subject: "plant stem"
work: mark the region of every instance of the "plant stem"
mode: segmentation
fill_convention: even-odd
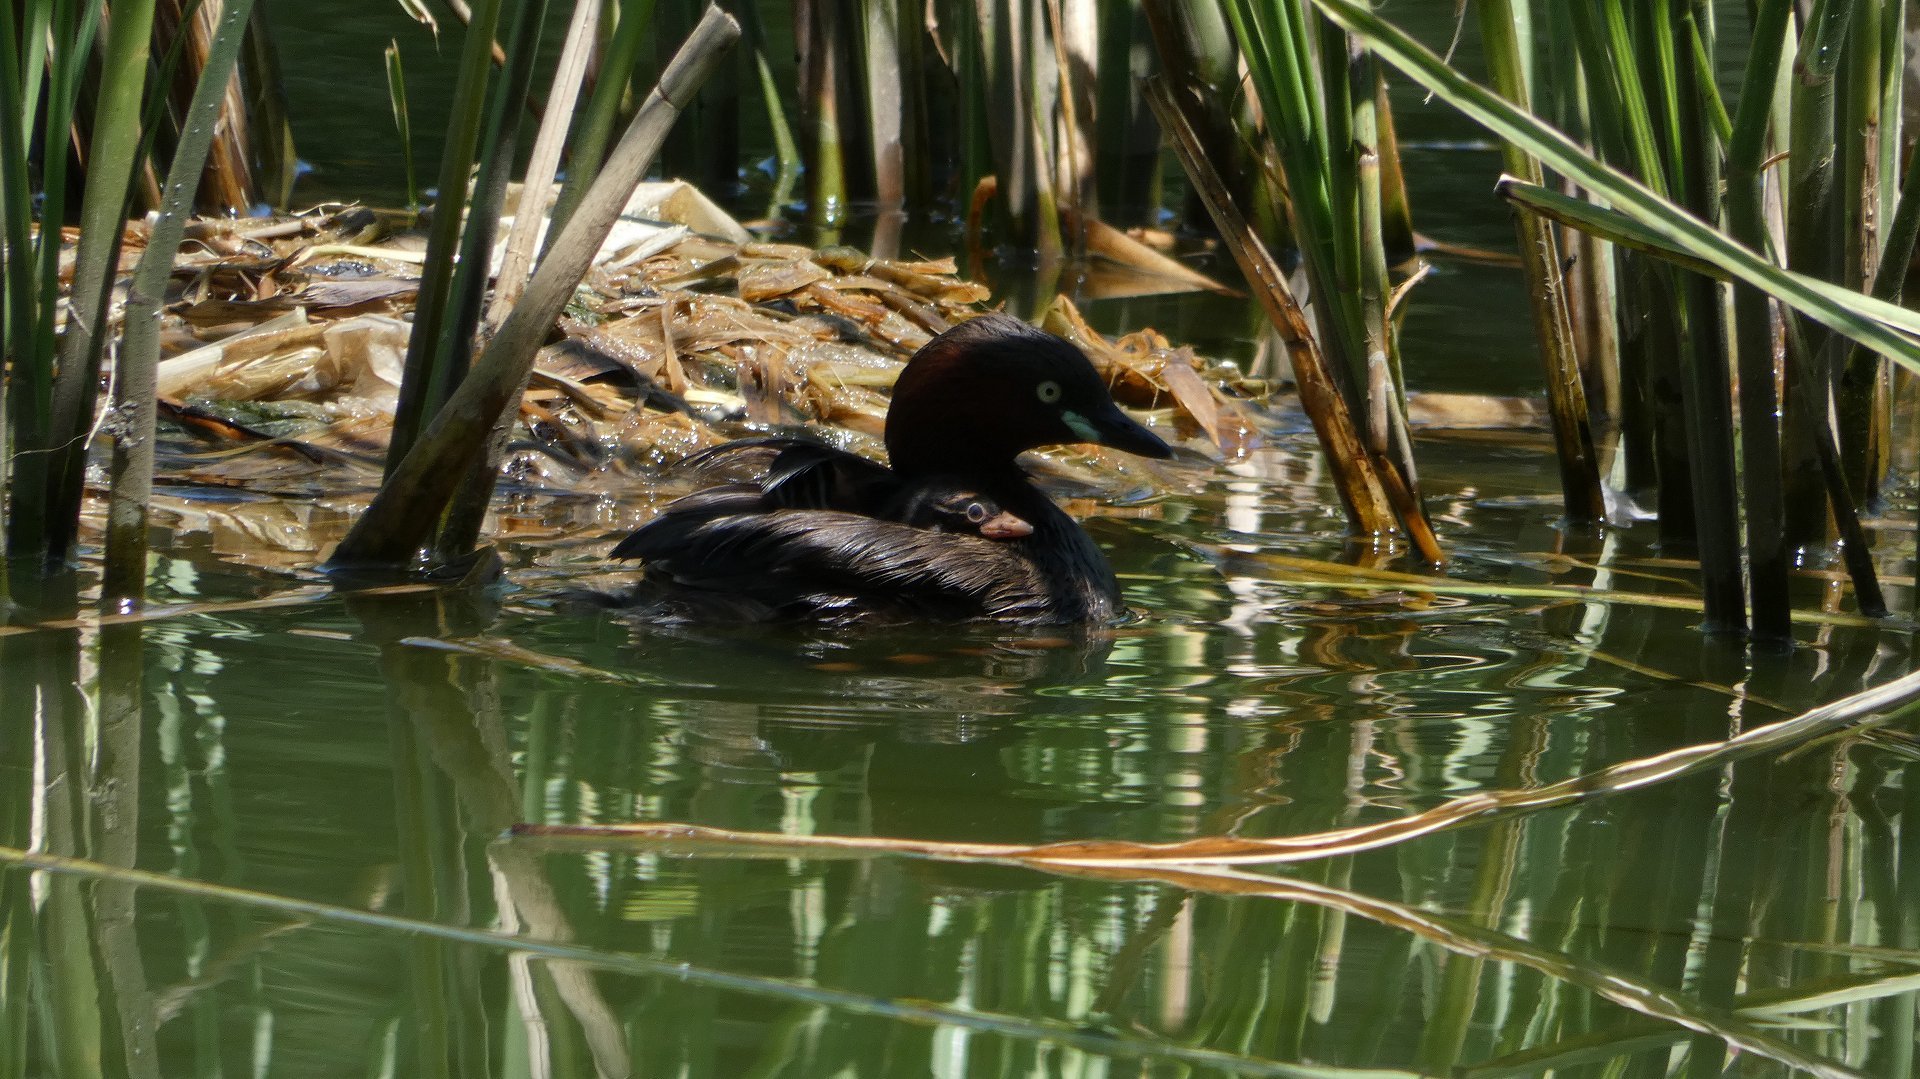
[[[81,225],[66,329],[61,338],[58,369],[53,378],[49,442],[44,448],[48,461],[44,501],[45,525],[44,546],[27,552],[48,568],[67,561],[77,535],[87,454],[97,401],[108,311],[122,238],[131,180],[137,164],[141,113],[154,7],[153,0],[126,0],[116,5],[107,33],[81,212]],[[43,231],[42,246],[58,246],[56,224]],[[42,297],[51,310],[52,294]]]
[[[1548,395],[1561,478],[1564,511],[1569,521],[1587,526],[1605,519],[1605,500],[1566,294],[1558,238],[1547,220],[1529,213],[1517,213],[1515,219],[1523,270],[1528,282],[1534,326],[1546,369]],[[1522,44],[1514,32],[1516,21],[1512,0],[1477,0],[1490,77],[1497,92],[1530,113],[1533,107],[1522,64]],[[1543,175],[1538,160],[1512,141],[1502,141],[1505,169],[1531,183],[1541,184]]]
[[[389,441],[386,469],[388,477],[452,390],[457,379],[438,366],[442,361],[440,346],[445,333],[468,193],[468,176],[477,155],[491,69],[493,42],[502,0],[478,0],[468,27],[439,175],[425,262],[416,297],[413,324]]]
[[[195,194],[230,79],[243,45],[253,0],[225,0],[168,172],[163,199],[130,286],[124,314],[124,338],[113,389],[110,480],[102,606],[122,611],[139,607],[144,598],[149,512],[155,449],[156,378],[161,312],[168,278],[195,201]]]
[[[1734,292],[1735,335],[1739,376],[1741,462],[1752,633],[1760,640],[1783,642],[1791,638],[1789,583],[1790,560],[1785,539],[1785,511],[1775,366],[1776,325],[1766,296],[1750,285],[1738,284]],[[1793,0],[1762,0],[1756,13],[1752,40],[1726,159],[1726,215],[1729,234],[1750,248],[1761,251],[1765,244],[1763,160],[1773,91],[1778,79]]]
[[[739,36],[738,24],[712,6],[663,74],[566,227],[536,271],[526,291],[476,365],[385,484],[329,561],[335,567],[407,568],[426,545],[498,424],[512,423],[512,409],[526,381],[536,351],[576,287],[632,191],[653,160],[677,116]],[[459,546],[462,537],[442,535],[438,547],[443,554]]]

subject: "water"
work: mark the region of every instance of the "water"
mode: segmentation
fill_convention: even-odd
[[[288,477],[284,500],[202,489],[170,493],[182,523],[152,564],[157,615],[139,628],[59,625],[0,637],[4,843],[134,867],[167,880],[0,872],[0,1076],[630,1076],[1659,1075],[1909,1074],[1920,947],[1912,725],[1824,740],[1620,791],[1286,866],[1057,868],[887,855],[522,835],[515,826],[682,822],[743,833],[1005,844],[1304,836],[1404,819],[1480,792],[1532,788],[1752,729],[1909,670],[1909,627],[1805,623],[1790,655],[1752,657],[1697,632],[1698,612],[1652,604],[1698,593],[1694,570],[1642,529],[1586,534],[1556,524],[1553,470],[1541,437],[1423,437],[1417,449],[1455,581],[1495,587],[1455,594],[1337,580],[1280,560],[1342,558],[1341,518],[1307,439],[1285,432],[1244,465],[1171,471],[1178,494],[1090,521],[1143,617],[1111,634],[932,626],[853,634],[788,628],[670,630],[562,610],[560,592],[614,582],[599,554],[648,492],[518,504],[497,521],[511,587],[493,596],[333,597],[307,568],[355,512],[353,498]],[[1512,383],[1497,365],[1528,353],[1512,290],[1463,267],[1419,290],[1408,336],[1459,363],[1415,371],[1447,389]],[[1422,227],[1462,242],[1500,243],[1505,219],[1461,210],[1485,191],[1480,153],[1434,149],[1415,174],[1440,187]],[[1904,500],[1878,529],[1886,568],[1904,573],[1914,507]],[[1800,578],[1800,609],[1846,608],[1816,567]],[[1627,595],[1602,604],[1546,590],[1593,584]]]
[[[137,868],[259,893],[585,949],[592,963],[262,904],[139,887],[127,933],[72,956],[52,946],[63,893],[47,893],[26,980],[99,1000],[109,1072],[127,1072],[113,1017],[156,1012],[158,1074],[417,1075],[890,1075],[1171,1074],[1155,1051],[1431,1073],[1552,1053],[1568,1075],[1656,1075],[1721,1045],[1689,1036],[1676,1017],[1890,1076],[1910,1040],[1915,923],[1906,742],[1849,739],[1348,856],[1212,879],[1143,866],[1103,876],[897,857],[722,856],[643,843],[515,837],[513,825],[679,821],[744,832],[1000,843],[1292,836],[1398,819],[1474,792],[1541,785],[1756,726],[1907,669],[1904,633],[1808,626],[1794,654],[1755,664],[1700,637],[1683,609],[1312,586],[1262,558],[1337,555],[1339,519],[1314,493],[1306,447],[1286,439],[1234,475],[1220,470],[1149,519],[1094,521],[1144,619],[1111,635],[969,627],[834,633],[788,628],[673,630],[554,613],[557,591],[606,579],[591,547],[540,535],[508,549],[515,588],[489,604],[423,595],[258,607],[258,598],[308,596],[285,571],[238,565],[219,536],[185,536],[154,564],[161,600],[211,605],[147,623],[140,656],[144,726],[87,800],[55,795],[116,739],[83,710],[36,729],[23,691],[6,693],[14,810],[35,801],[45,846],[108,860],[115,837]],[[1428,439],[1421,447],[1460,579],[1690,595],[1689,571],[1658,559],[1640,534],[1579,535],[1555,528],[1543,460],[1534,446]],[[126,643],[52,629],[3,639],[9,687],[112,686]],[[1790,1029],[1732,1016],[1763,1002],[1805,1021]],[[39,1038],[26,1074],[67,1074]],[[1740,1074],[1788,1073],[1749,1048]],[[345,523],[320,507],[309,522],[322,539]],[[1234,1074],[1203,1057],[1189,1074]],[[96,902],[116,889],[81,877]],[[23,903],[25,876],[0,876]]]

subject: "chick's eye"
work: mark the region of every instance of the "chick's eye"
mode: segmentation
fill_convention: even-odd
[[[971,502],[966,507],[965,514],[969,522],[977,524],[984,522],[989,516],[987,508],[979,502]]]
[[[1058,402],[1062,395],[1062,388],[1058,382],[1048,380],[1038,384],[1036,391],[1039,400],[1044,403],[1050,404]]]

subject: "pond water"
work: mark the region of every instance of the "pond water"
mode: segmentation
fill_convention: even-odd
[[[1453,559],[1440,592],[1377,574],[1339,578],[1343,524],[1311,440],[1281,407],[1262,450],[1231,468],[1188,459],[1161,473],[1176,495],[1100,509],[1091,521],[1141,618],[1110,633],[1031,632],[979,626],[858,632],[661,628],[566,608],[565,591],[617,582],[601,558],[613,530],[651,497],[556,498],[512,491],[491,525],[509,569],[505,590],[336,597],[309,567],[356,512],[352,495],[262,497],[180,488],[181,523],[153,564],[154,611],[104,628],[94,616],[0,636],[4,845],[90,859],[0,869],[0,1076],[1390,1076],[1910,1075],[1920,994],[1920,782],[1911,722],[1729,761],[1626,789],[1596,782],[1564,804],[1508,812],[1362,849],[1323,837],[1283,865],[1054,865],[730,841],[546,834],[526,827],[678,822],[741,833],[995,844],[1306,836],[1406,819],[1474,795],[1542,786],[1764,726],[1911,669],[1910,623],[1859,626],[1826,568],[1802,573],[1798,646],[1757,656],[1698,633],[1696,570],[1642,528],[1587,533],[1558,526],[1554,468],[1541,435],[1426,435],[1417,446],[1430,504]],[[1479,289],[1417,291],[1445,388],[1476,386],[1468,355],[1525,355],[1512,279]],[[1884,569],[1909,574],[1914,508],[1905,497],[1875,529]],[[1507,225],[1498,216],[1427,228],[1449,239],[1495,243]],[[1480,195],[1484,172],[1433,150],[1432,169]],[[1895,577],[1892,604],[1911,610],[1911,578]]]

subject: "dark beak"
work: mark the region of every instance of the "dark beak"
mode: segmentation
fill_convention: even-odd
[[[1068,425],[1085,440],[1149,458],[1169,458],[1173,451],[1159,436],[1129,417],[1115,404],[1108,402],[1105,408],[1091,415],[1066,414]]]

